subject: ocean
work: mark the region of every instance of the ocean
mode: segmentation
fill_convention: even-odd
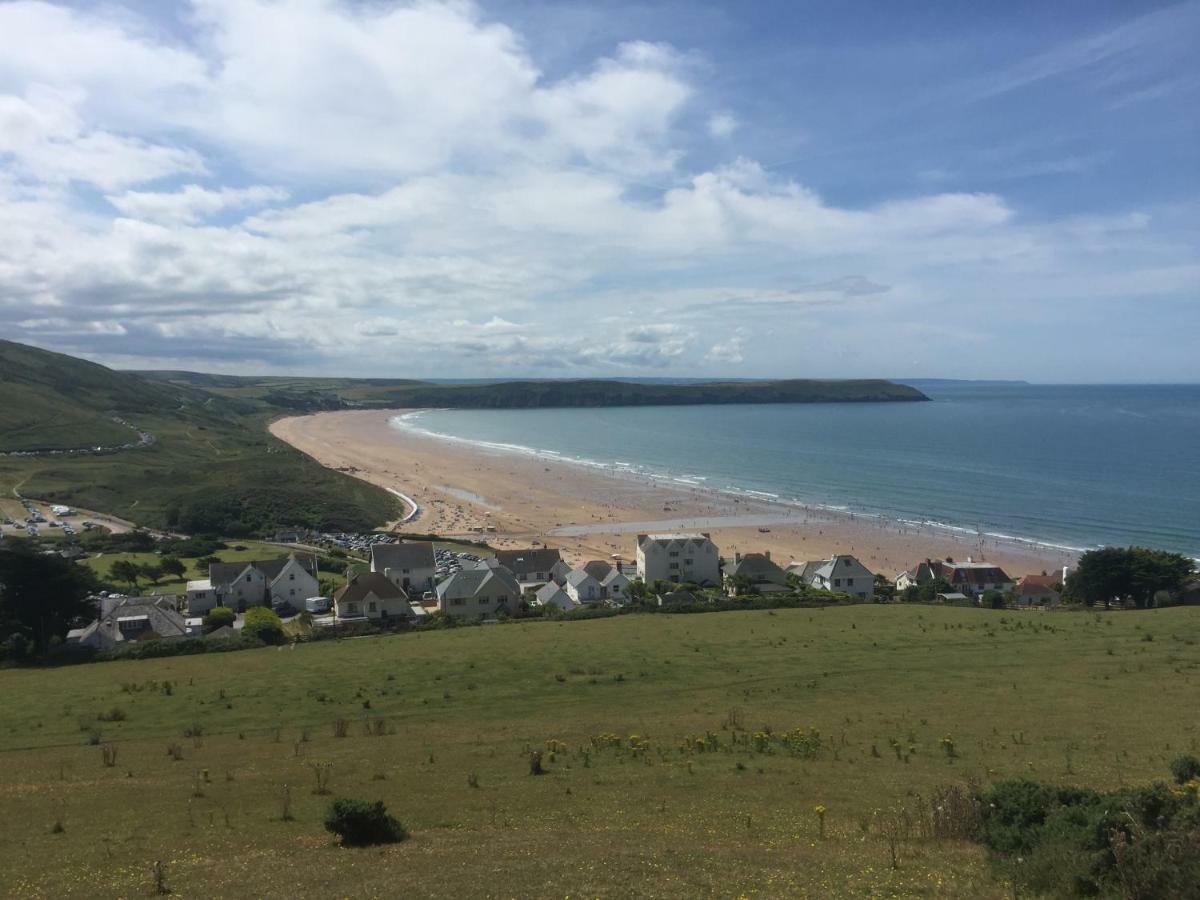
[[[782,502],[793,502],[1076,550],[1105,545],[1143,545],[1200,557],[1200,385],[1062,386],[943,383],[921,386],[932,403],[744,405],[511,410],[444,410],[412,413],[392,421],[395,426],[504,451],[533,454]]]

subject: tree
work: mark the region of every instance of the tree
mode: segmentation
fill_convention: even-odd
[[[253,607],[247,611],[244,618],[243,635],[257,638],[265,643],[281,643],[285,637],[279,616],[273,610],[263,607]]]
[[[1077,567],[1068,577],[1064,592],[1067,597],[1090,606],[1100,603],[1107,605],[1115,599],[1122,602],[1131,601],[1139,608],[1146,608],[1153,605],[1154,595],[1160,591],[1176,594],[1193,574],[1193,562],[1183,555],[1138,547],[1121,548],[1107,547],[1086,552],[1081,558]]]
[[[217,606],[210,610],[204,619],[204,628],[206,632],[210,632],[225,626],[232,626],[236,619],[236,613],[230,608],[222,606]]]
[[[138,582],[144,573],[142,567],[130,560],[117,560],[110,568],[110,576],[118,581],[128,584],[131,588],[136,590]]]
[[[176,579],[180,579],[187,573],[187,566],[180,559],[170,556],[162,558],[159,567],[164,575],[172,577]]]
[[[88,615],[91,610],[86,598],[96,587],[94,573],[57,555],[43,555],[28,547],[0,550],[0,638],[6,642],[15,637],[31,639],[36,650],[45,650],[53,637],[62,637],[75,621]]]
[[[164,571],[161,565],[156,563],[149,563],[141,566],[140,570],[142,574],[152,585],[157,586],[163,579],[164,575]]]

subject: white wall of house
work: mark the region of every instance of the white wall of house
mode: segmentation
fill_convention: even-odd
[[[272,603],[288,603],[298,611],[303,610],[304,600],[319,595],[319,581],[295,559],[291,557],[271,584],[270,588]]]
[[[409,618],[413,614],[410,604],[402,598],[380,598],[372,591],[361,599],[354,601],[335,603],[335,616],[340,619],[366,618],[372,620],[378,620],[384,618]]]
[[[719,554],[712,541],[699,535],[693,535],[672,539],[657,539],[652,535],[637,546],[637,573],[647,585],[657,580],[667,580],[681,583],[720,584]]]
[[[503,607],[510,613],[517,611],[520,600],[520,595],[513,595],[497,584],[487,584],[475,596],[469,597],[439,598],[438,610],[455,617],[474,619],[493,619]]]
[[[573,585],[572,580],[568,580],[563,587],[572,600],[580,604],[595,604],[601,601],[603,593],[600,583],[592,576],[588,575]]]

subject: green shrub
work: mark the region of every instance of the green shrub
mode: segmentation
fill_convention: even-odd
[[[1184,784],[1194,779],[1200,779],[1200,758],[1189,755],[1183,755],[1172,761],[1170,769],[1177,784]]]
[[[244,618],[243,635],[256,638],[264,643],[275,644],[282,643],[285,637],[279,616],[272,610],[261,607],[254,607],[247,611]]]
[[[390,815],[382,801],[372,803],[348,799],[338,799],[331,804],[324,821],[325,829],[339,837],[343,846],[365,846],[400,842],[407,838],[408,834],[404,827],[397,819]]]
[[[232,626],[236,619],[236,613],[230,608],[222,606],[217,606],[210,610],[204,618],[204,628],[206,632],[211,632],[225,626]]]

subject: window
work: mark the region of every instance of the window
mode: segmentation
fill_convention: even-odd
[[[294,581],[295,579],[295,573],[289,573],[289,580]]]
[[[377,603],[373,601],[369,603],[368,608],[370,612],[377,612]]]
[[[487,605],[491,602],[488,597],[481,597],[477,600],[479,605]]]
[[[694,560],[689,558],[684,560],[685,565],[692,566],[694,562]]]
[[[402,573],[406,575],[410,573],[410,569],[406,568],[404,568],[403,570],[402,568]]]
[[[670,550],[669,557],[674,558],[679,556],[680,555],[678,551],[671,551]]]
[[[451,600],[451,604],[457,606],[464,605],[465,601],[463,598],[455,598]]]
[[[670,563],[669,565],[669,569],[676,570],[680,567],[678,563]]]
[[[848,587],[855,585],[854,584],[854,579],[852,578],[847,578],[846,583]]]
[[[294,588],[289,590],[289,595],[294,597],[296,592]]]
[[[841,585],[841,579],[839,578],[835,578],[833,582],[834,586],[836,587],[840,587]]]

